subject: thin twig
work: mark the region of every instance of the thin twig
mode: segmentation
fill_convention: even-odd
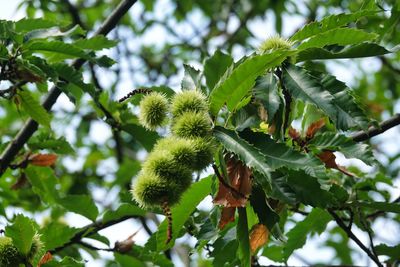
[[[356,142],[360,142],[365,141],[386,131],[390,129],[391,128],[398,126],[400,123],[400,114],[395,114],[394,116],[380,123],[378,128],[372,126],[369,130],[365,131],[361,131],[354,134],[350,137]]]
[[[357,238],[351,230],[343,221],[333,210],[329,209],[328,210],[328,211],[334,219],[340,228],[341,228],[345,231],[349,238],[350,238],[367,254],[379,267],[383,267],[383,266],[380,262],[377,256],[376,256]]]
[[[0,178],[8,167],[11,162],[25,144],[38,128],[38,123],[32,119],[29,119],[15,137],[9,144],[3,152],[0,157]],[[138,0],[123,0],[119,5],[94,34],[95,36],[100,35],[105,35],[109,33],[113,29],[114,29],[120,20],[137,1]],[[53,86],[43,102],[43,106],[48,112],[55,103],[62,91],[56,86]],[[76,70],[82,67],[86,60],[82,59],[79,59],[74,61],[72,65]]]
[[[84,227],[78,232],[67,242],[60,246],[55,248],[50,251],[48,251],[52,254],[54,254],[61,251],[66,248],[74,244],[77,244],[81,242],[81,239],[92,235],[103,229],[119,223],[132,218],[134,218],[137,216],[127,215],[114,220],[106,221],[108,222],[97,221],[88,225]]]

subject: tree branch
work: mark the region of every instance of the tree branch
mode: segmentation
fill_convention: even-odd
[[[9,166],[9,165],[20,150],[38,128],[37,122],[30,118],[25,124],[23,128],[19,131],[15,138],[9,144],[3,152],[0,157],[0,178]],[[107,35],[117,24],[122,17],[122,16],[126,14],[131,7],[135,4],[137,0],[123,0],[108,18],[104,22],[100,27],[95,33],[94,35]],[[57,86],[53,86],[42,104],[45,109],[49,111],[54,104],[61,93],[62,92]],[[86,61],[83,59],[78,59],[73,62],[72,66],[76,69],[81,68]]]
[[[372,127],[367,131],[361,131],[354,134],[350,137],[356,142],[360,142],[365,141],[386,131],[391,128],[398,126],[400,123],[400,114],[395,114],[394,116],[380,123],[378,128],[376,127]]]
[[[380,262],[377,256],[374,255],[354,234],[351,230],[343,221],[333,210],[329,209],[328,210],[328,211],[334,219],[340,228],[341,228],[345,231],[349,238],[350,238],[367,254],[379,267],[383,267],[383,266]]]
[[[67,247],[72,245],[75,244],[81,244],[81,239],[89,236],[96,233],[101,230],[129,219],[137,217],[137,216],[128,215],[120,218],[103,223],[102,221],[97,221],[90,224],[84,227],[78,232],[66,243],[61,246],[60,246],[49,251],[52,254],[59,252]]]

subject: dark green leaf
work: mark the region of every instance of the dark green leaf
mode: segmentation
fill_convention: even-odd
[[[78,228],[74,228],[68,227],[65,223],[55,222],[50,222],[49,224],[44,227],[41,231],[41,238],[44,243],[46,250],[51,250],[58,247],[63,245],[69,242],[71,239],[79,230]]]
[[[78,261],[72,258],[67,256],[68,257],[64,257],[61,261],[57,262],[54,260],[52,260],[41,266],[44,267],[84,267],[85,265],[85,263],[81,261]]]
[[[400,251],[400,245],[393,246],[389,246],[385,244],[380,244],[375,247],[375,248],[378,255],[386,255],[393,259],[393,260],[397,260],[399,259]]]
[[[278,81],[276,77],[275,77],[273,73],[268,73],[262,76],[257,79],[256,84],[253,90],[253,94],[255,99],[259,100],[266,110],[268,118],[267,116],[268,124],[272,122],[281,104],[281,100],[278,89]]]
[[[114,40],[110,40],[104,36],[103,35],[99,35],[94,37],[86,39],[80,39],[74,42],[73,45],[82,49],[97,50],[101,50],[107,48],[111,48],[117,45],[118,42]]]
[[[368,202],[358,201],[354,203],[354,204],[360,207],[375,209],[375,210],[388,212],[399,213],[400,213],[400,203],[396,203],[378,202]]]
[[[37,100],[32,97],[31,93],[27,90],[22,90],[24,91],[19,91],[18,94],[21,98],[21,105],[22,107],[31,117],[34,120],[38,123],[47,127],[50,127],[51,116],[49,114],[40,104]]]
[[[214,54],[214,55],[209,58],[205,61],[204,68],[204,74],[206,79],[206,83],[208,87],[210,90],[215,86],[218,81],[220,77],[222,77],[225,72],[234,62],[231,56],[228,55],[224,53],[219,50],[217,50]]]
[[[229,110],[232,111],[236,108],[238,103],[247,95],[255,83],[255,79],[266,70],[279,65],[289,56],[294,53],[291,51],[279,51],[279,50],[269,54],[257,55],[253,55],[243,60],[236,66],[231,66],[220,79],[210,94],[210,110],[212,114],[216,115],[225,103],[226,103]]]
[[[28,179],[32,186],[32,190],[41,198],[43,202],[48,203],[55,203],[59,197],[58,193],[56,189],[56,185],[58,184],[57,178],[55,177],[54,172],[51,168],[47,167],[41,167],[29,166],[25,171]]]
[[[344,13],[332,15],[324,18],[320,21],[313,22],[306,25],[300,30],[293,35],[290,39],[292,41],[299,41],[304,40],[310,37],[318,34],[323,33],[332,29],[338,28],[351,22],[354,22],[361,18],[365,16],[372,15],[376,14],[376,11],[363,10],[361,11],[349,14],[344,14]]]
[[[250,250],[249,237],[248,226],[246,208],[238,208],[239,220],[238,218],[237,229],[237,236],[239,243],[238,254],[241,264],[241,266],[251,266],[251,254]]]
[[[317,34],[313,36],[309,39],[298,46],[297,49],[301,51],[310,48],[321,48],[330,45],[349,45],[358,44],[366,41],[370,41],[375,39],[379,36],[374,33],[370,33],[360,30],[352,28],[337,28],[339,29],[334,29],[321,33]]]
[[[288,240],[284,248],[284,258],[287,260],[294,250],[301,248],[305,244],[307,239],[307,235],[314,232],[321,233],[325,230],[327,224],[331,219],[330,215],[325,211],[318,208],[314,208],[310,214],[302,221],[297,223],[287,234]]]
[[[117,210],[113,211],[106,211],[106,212],[103,217],[103,223],[104,223],[118,219],[122,217],[129,216],[143,216],[147,213],[144,210],[135,205],[131,203],[122,203],[118,208]]]
[[[274,170],[279,168],[284,167],[297,170],[301,169],[305,171],[310,175],[317,177],[324,175],[325,169],[320,160],[307,154],[302,153],[298,152],[287,146],[283,143],[278,143],[273,140],[269,135],[259,132],[253,132],[250,130],[246,130],[240,133],[240,137],[241,137],[260,151],[266,160],[267,164]]]
[[[69,211],[82,215],[93,221],[95,221],[97,217],[99,212],[97,207],[94,203],[92,198],[90,196],[86,195],[69,195],[65,197],[58,200],[58,203]]]
[[[239,157],[239,159],[249,167],[260,173],[265,180],[266,178],[266,182],[260,182],[266,187],[271,183],[270,176],[271,167],[267,164],[266,159],[262,153],[256,148],[243,139],[238,136],[236,132],[217,126],[214,129],[214,135],[221,143],[225,148],[227,150],[233,153]]]
[[[23,51],[31,52],[50,52],[49,56],[50,55],[57,54],[61,54],[63,57],[63,59],[68,58],[79,58],[88,59],[90,58],[86,52],[80,48],[70,44],[61,41],[33,40],[28,42],[23,45]]]
[[[296,58],[296,62],[300,62],[308,60],[327,59],[355,58],[369,57],[382,55],[387,54],[392,52],[381,46],[377,44],[371,43],[362,43],[350,47],[346,47],[342,50],[338,51],[331,51],[326,49],[320,48],[310,48],[299,52]]]

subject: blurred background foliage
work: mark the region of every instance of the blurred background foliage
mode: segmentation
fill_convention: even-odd
[[[85,79],[103,91],[100,101],[114,117],[129,123],[123,131],[118,131],[88,96],[74,91],[75,104],[63,96],[54,108],[51,130],[42,127],[26,145],[25,150],[45,149],[59,155],[59,162],[53,171],[40,169],[40,175],[46,179],[55,178],[61,192],[74,195],[88,194],[92,196],[100,210],[115,209],[122,203],[132,201],[128,191],[132,179],[140,170],[140,162],[151,148],[161,133],[150,133],[138,126],[136,117],[131,114],[137,112],[131,105],[119,106],[114,102],[136,87],[167,86],[179,91],[185,63],[199,68],[216,49],[220,49],[237,59],[249,54],[267,37],[278,34],[288,38],[297,30],[307,23],[331,14],[354,12],[367,5],[375,6],[378,11],[375,17],[359,21],[357,27],[380,34],[384,46],[390,48],[400,43],[400,10],[397,1],[384,1],[338,0],[334,1],[230,0],[179,1],[171,0],[142,0],[137,2],[117,28],[109,34],[110,39],[118,40],[118,46],[104,52],[118,63],[108,69],[86,64],[83,71]],[[303,62],[310,68],[333,71],[338,79],[346,82],[353,89],[369,116],[379,122],[400,111],[400,52],[385,56],[363,59]],[[67,30],[76,24],[90,33],[104,21],[120,1],[115,0],[27,0],[20,3],[18,10],[30,18],[40,17],[62,22]],[[0,215],[10,218],[17,211],[25,211],[37,216],[38,223],[65,224],[65,209],[61,207],[49,209],[27,185],[17,190],[9,190],[21,176],[18,170],[9,169],[0,180]],[[369,141],[374,147],[382,180],[399,186],[400,159],[399,130],[394,128],[392,133]],[[207,246],[197,250],[192,250],[193,240],[189,238],[182,241],[171,251],[165,254],[178,264],[212,265],[203,256],[208,253],[216,258],[216,262],[224,262],[224,257],[234,257],[230,252],[229,233],[219,252],[209,252]],[[331,226],[327,236],[315,247],[329,247],[332,252],[324,263],[352,264],[356,262],[365,264],[365,257],[349,245],[349,239],[339,228]],[[14,102],[0,99],[0,151],[15,136],[27,118],[26,114],[17,109]],[[205,231],[195,228],[205,221],[216,221],[216,208],[209,210],[205,209],[197,211],[185,227],[194,231]],[[389,201],[398,197],[398,193],[388,189],[375,180],[364,184],[368,194],[374,194],[370,189],[380,188],[376,193],[381,200]],[[400,231],[399,224],[391,224],[386,231],[376,231],[377,238],[397,245]],[[155,230],[160,218],[150,213],[135,220],[135,225],[141,224],[148,234]],[[313,261],[313,256],[300,254],[294,256],[298,262],[305,264],[323,263],[319,258]],[[39,100],[47,91],[47,86],[29,86],[34,96]],[[81,258],[77,245],[62,251],[61,255]],[[279,251],[272,246],[263,252],[268,258],[279,261]],[[116,260],[122,266],[133,266],[129,259],[120,254]],[[390,216],[397,223],[400,216],[391,214],[383,216],[376,226],[383,227],[387,224],[383,217]],[[288,221],[288,227],[303,217],[295,216]],[[98,258],[98,252],[84,248],[93,258]],[[107,266],[118,266],[113,260],[104,260]],[[197,256],[188,257],[189,251]],[[353,166],[351,170],[357,172],[357,167]]]

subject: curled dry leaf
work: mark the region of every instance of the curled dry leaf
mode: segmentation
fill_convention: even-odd
[[[297,140],[301,138],[299,137],[301,137],[299,132],[297,130],[290,126],[288,132],[289,136],[294,140]]]
[[[32,165],[46,167],[44,166],[49,166],[53,165],[56,161],[57,159],[57,155],[55,154],[31,154],[33,155],[29,156],[29,163]]]
[[[320,160],[324,162],[326,167],[336,169],[349,176],[353,177],[354,175],[348,171],[345,167],[338,165],[335,160],[336,158],[336,157],[333,152],[333,151],[326,150],[321,153],[317,156],[321,159]]]
[[[317,132],[325,125],[325,120],[326,119],[322,118],[317,121],[313,122],[307,129],[306,134],[306,138],[308,139],[312,139]]]
[[[52,260],[52,258],[53,258],[51,253],[49,252],[47,252],[40,260],[37,266],[40,267],[48,262]]]
[[[257,224],[252,227],[252,228],[250,232],[250,237],[249,235],[251,253],[254,254],[259,248],[263,246],[268,242],[269,238],[269,232],[267,228],[264,224]]]
[[[221,212],[221,216],[218,227],[220,228],[218,229],[223,229],[227,224],[234,221],[235,219],[235,214],[236,208],[232,207],[224,207]]]
[[[122,254],[125,253],[129,252],[134,244],[134,242],[133,238],[139,231],[138,229],[137,231],[124,240],[119,242],[120,241],[116,241],[115,244],[115,250]]]
[[[17,190],[24,187],[28,182],[25,172],[24,173],[23,171],[18,179],[11,187],[12,190]]]
[[[247,204],[248,197],[251,192],[251,170],[240,161],[232,157],[229,157],[224,160],[226,160],[227,172],[231,188],[227,187],[220,181],[219,184],[219,189],[216,196],[213,201],[215,205],[221,205],[225,207],[243,207]]]

